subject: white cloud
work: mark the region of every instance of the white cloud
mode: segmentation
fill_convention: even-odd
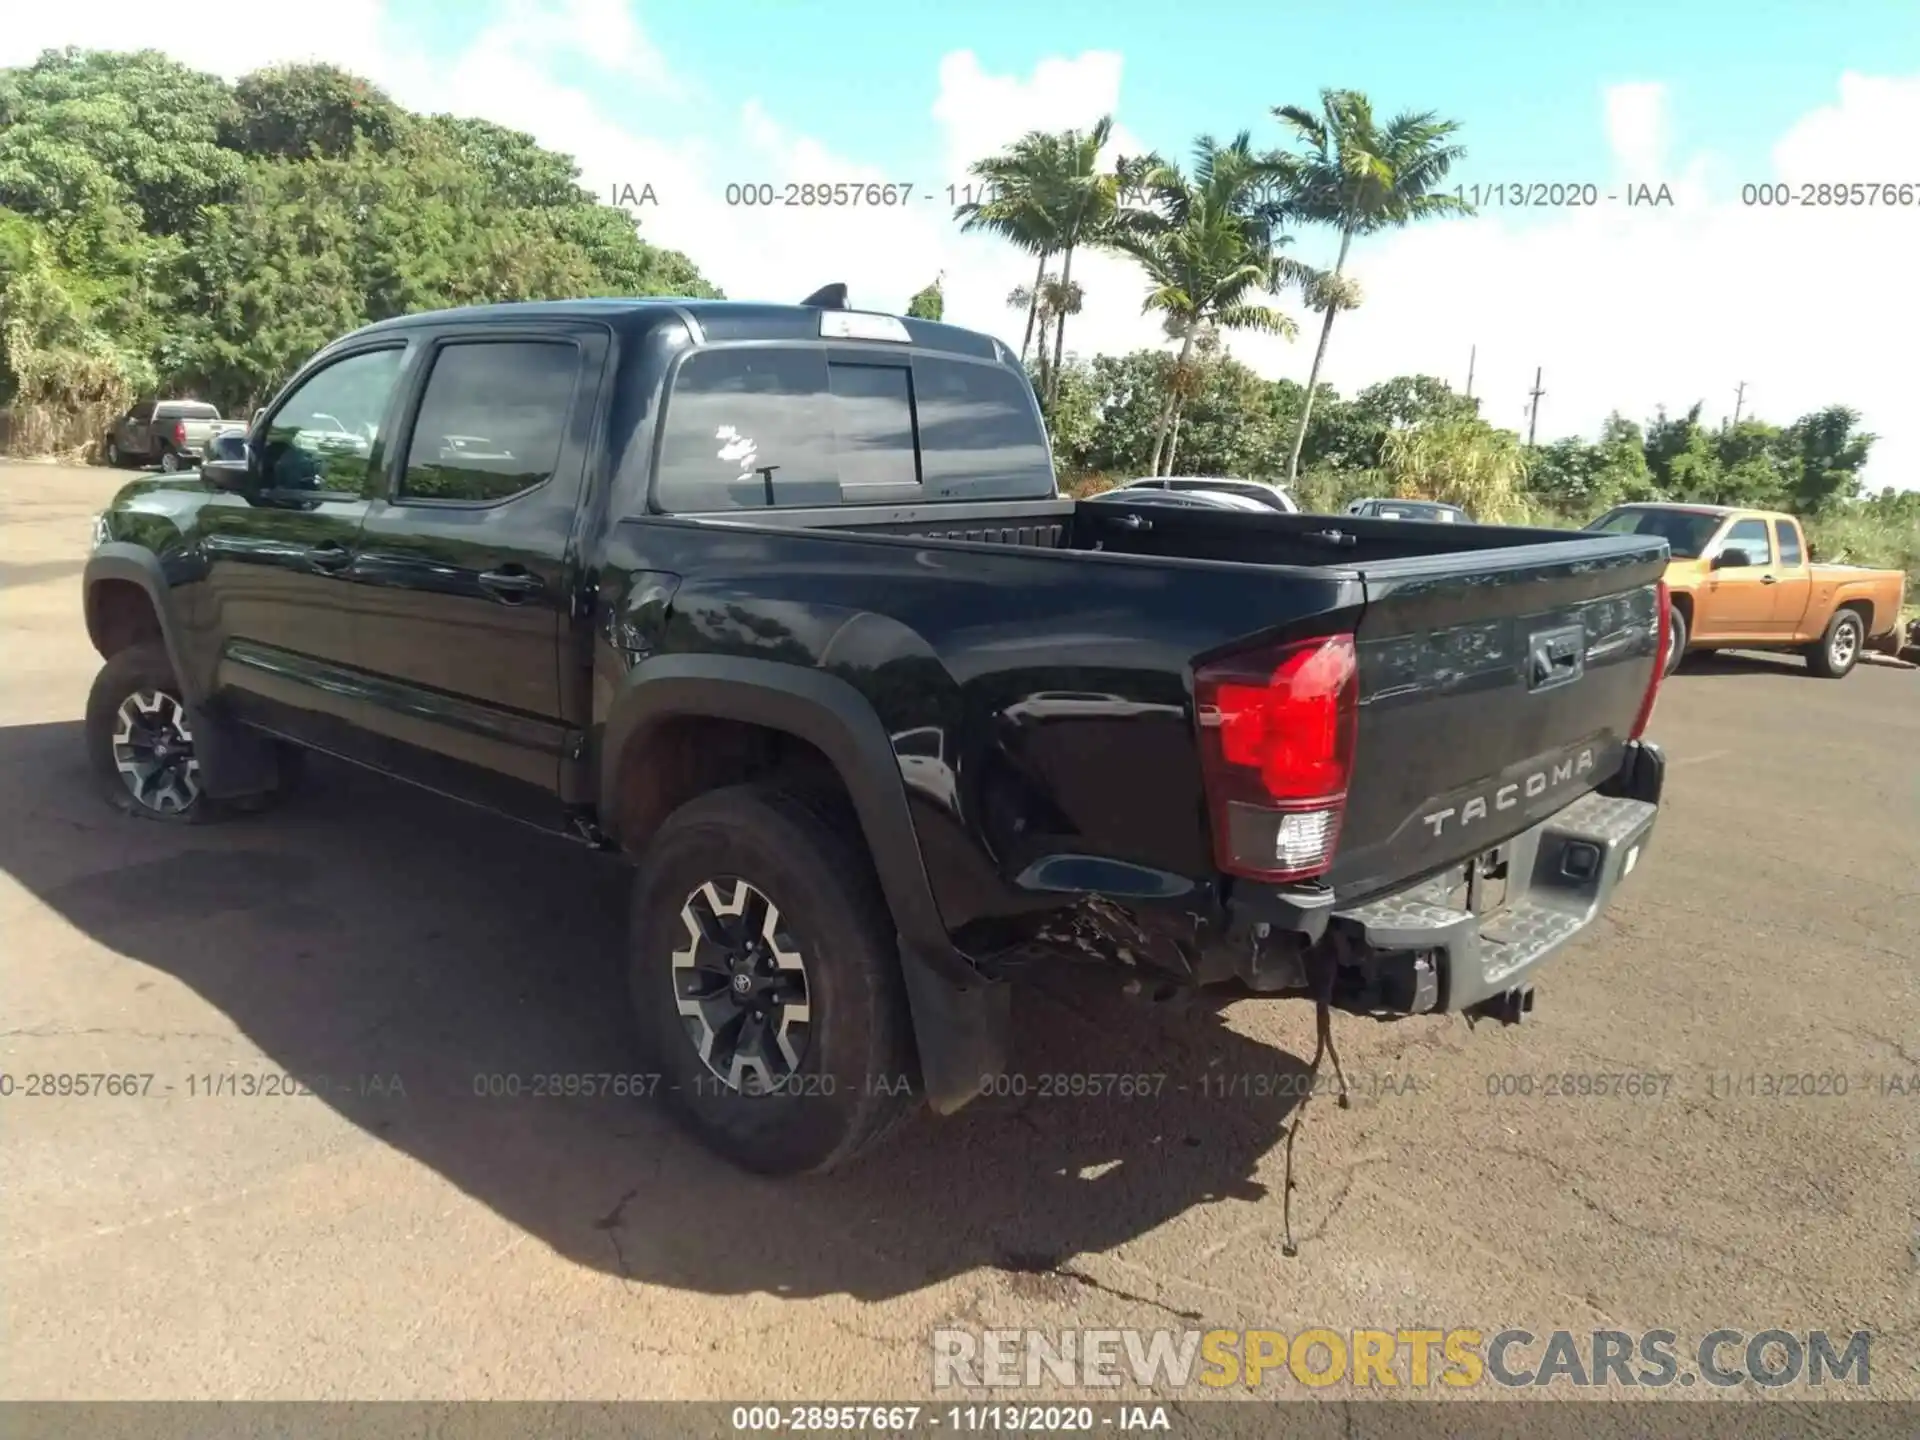
[[[1912,410],[1915,335],[1920,335],[1920,209],[1743,206],[1742,183],[1897,182],[1911,175],[1911,137],[1920,133],[1920,77],[1884,78],[1843,74],[1832,102],[1806,115],[1773,145],[1771,174],[1735,174],[1716,156],[1676,148],[1661,84],[1618,84],[1596,95],[1595,122],[1611,145],[1612,173],[1591,177],[1604,193],[1665,181],[1675,202],[1660,209],[1605,202],[1584,211],[1484,209],[1482,216],[1361,242],[1349,263],[1366,301],[1337,322],[1323,378],[1345,393],[1397,373],[1430,372],[1461,384],[1476,345],[1475,390],[1492,420],[1522,428],[1536,364],[1544,369],[1541,438],[1593,431],[1615,407],[1636,418],[1703,399],[1709,420],[1731,410],[1736,384],[1746,381],[1746,412],[1781,421],[1830,402],[1855,405],[1880,440],[1869,483],[1920,485],[1920,421]],[[327,59],[368,75],[406,106],[486,116],[576,156],[590,188],[652,184],[659,203],[636,212],[647,239],[684,250],[731,295],[794,299],[831,280],[847,280],[857,305],[891,309],[943,272],[949,318],[1019,344],[1025,316],[1005,306],[1007,291],[1032,280],[1032,262],[998,243],[956,233],[945,187],[964,181],[967,164],[1030,130],[1083,126],[1122,109],[1123,57],[1108,50],[1043,60],[1026,75],[993,74],[968,50],[940,58],[930,110],[941,140],[929,174],[892,175],[813,140],[774,101],[723,99],[673,70],[621,0],[506,0],[450,62],[425,55],[382,0],[335,0],[323,17],[223,0],[180,0],[161,39],[184,60],[235,75],[273,61]],[[1073,269],[1089,298],[1069,337],[1082,354],[1161,343],[1157,324],[1139,313],[1145,282],[1130,261],[1083,253]],[[50,45],[124,43],[149,12],[123,0],[27,10],[0,34],[0,64],[22,64]],[[896,209],[763,209],[725,204],[727,182],[914,181],[917,198]],[[1264,373],[1305,380],[1317,321],[1292,298],[1282,303],[1303,322],[1300,340],[1234,339],[1234,351]],[[621,101],[614,111],[582,86],[612,76]],[[1144,148],[1118,123],[1111,149],[1127,154]],[[1326,249],[1323,237],[1301,237],[1306,256]]]
[[[1345,392],[1397,373],[1426,372],[1463,385],[1472,348],[1478,346],[1474,389],[1490,419],[1523,430],[1536,365],[1543,369],[1540,438],[1594,433],[1610,409],[1644,420],[1661,403],[1678,412],[1701,400],[1709,422],[1730,414],[1744,380],[1744,412],[1782,423],[1827,404],[1851,404],[1880,438],[1866,475],[1871,486],[1920,487],[1920,417],[1913,406],[1920,327],[1920,206],[1853,208],[1743,205],[1743,184],[1900,181],[1913,175],[1907,138],[1920,133],[1920,77],[1888,79],[1841,76],[1836,102],[1808,114],[1774,145],[1769,173],[1735,174],[1715,155],[1693,154],[1676,164],[1660,86],[1620,85],[1600,97],[1616,172],[1594,178],[1602,194],[1622,194],[1628,181],[1670,185],[1672,207],[1629,207],[1622,201],[1552,213],[1484,207],[1481,216],[1356,244],[1350,266],[1366,291],[1361,309],[1338,317],[1323,378]],[[1264,372],[1305,379],[1311,347],[1251,342],[1235,349]]]

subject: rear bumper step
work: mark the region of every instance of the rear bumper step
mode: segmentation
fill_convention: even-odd
[[[1658,809],[1654,802],[1593,793],[1508,841],[1495,853],[1504,866],[1506,891],[1502,906],[1476,913],[1461,902],[1466,875],[1461,867],[1396,894],[1331,913],[1331,926],[1351,960],[1372,974],[1370,1007],[1409,1012],[1477,1010],[1514,1023],[1531,1007],[1527,991],[1538,968],[1594,921],[1620,881],[1632,874],[1644,857]]]

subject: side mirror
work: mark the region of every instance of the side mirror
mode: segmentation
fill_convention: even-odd
[[[1713,558],[1710,568],[1716,570],[1727,568],[1749,568],[1752,562],[1747,552],[1740,548],[1730,548],[1722,551]]]
[[[210,488],[251,498],[260,489],[258,476],[249,460],[244,457],[238,458],[209,458],[201,467],[201,480]]]

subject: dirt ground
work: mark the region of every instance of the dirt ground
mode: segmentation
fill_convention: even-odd
[[[5,1072],[1,1394],[13,1398],[880,1398],[926,1396],[935,1326],[1383,1328],[1873,1331],[1872,1394],[1920,1396],[1920,675],[1863,665],[1843,683],[1812,680],[1796,659],[1732,657],[1690,663],[1669,685],[1652,728],[1673,762],[1654,845],[1602,924],[1551,968],[1527,1025],[1470,1029],[1458,1018],[1335,1022],[1355,1106],[1312,1101],[1295,1151],[1297,1259],[1280,1253],[1282,1136],[1313,1033],[1309,1008],[1255,1001],[1190,1013],[1058,988],[1019,997],[1017,1065],[1024,1073],[1146,1072],[1166,1077],[1151,1098],[985,1100],[944,1122],[925,1118],[851,1174],[782,1184],[741,1177],[694,1147],[647,1101],[483,1098],[486,1076],[631,1070],[618,953],[624,877],[615,863],[369,775],[326,764],[287,809],[223,826],[180,828],[119,819],[89,790],[79,716],[96,665],[78,603],[89,520],[122,478],[98,470],[0,467],[0,1072]],[[25,1076],[74,1072],[152,1075],[143,1096],[28,1097]],[[1546,1094],[1550,1074],[1664,1075],[1652,1094]],[[216,1077],[328,1077],[311,1095],[236,1094]]]

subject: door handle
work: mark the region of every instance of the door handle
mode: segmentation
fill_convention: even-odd
[[[1761,578],[1760,583],[1764,585],[1772,585],[1778,583],[1777,577],[1770,575],[1766,575]]]
[[[478,577],[478,584],[502,603],[518,604],[527,596],[542,588],[541,580],[536,576],[516,566],[502,570],[485,572]]]
[[[352,553],[339,544],[330,542],[308,549],[307,556],[309,562],[318,569],[329,571],[344,569],[352,560]]]

